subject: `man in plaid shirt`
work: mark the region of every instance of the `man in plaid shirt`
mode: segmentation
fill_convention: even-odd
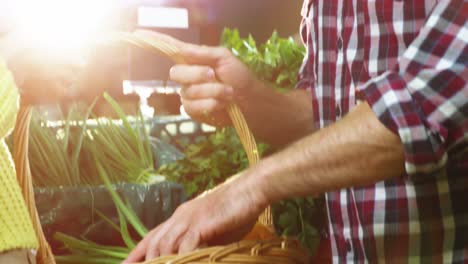
[[[468,2],[462,1],[407,0],[403,1],[377,0],[317,1],[310,0],[304,2],[301,32],[308,51],[300,75],[299,90],[280,96],[251,76],[247,69],[224,49],[189,45],[173,40],[182,50],[188,64],[175,66],[171,72],[172,79],[186,85],[182,92],[182,101],[188,113],[199,120],[219,124],[228,124],[224,109],[226,102],[234,101],[242,108],[252,128],[257,135],[280,145],[296,141],[213,191],[180,207],[168,221],[151,232],[129,257],[128,261],[190,250],[220,235],[232,232],[249,223],[269,204],[285,198],[326,192],[333,262],[409,263],[468,263],[468,206],[465,201],[468,191]]]

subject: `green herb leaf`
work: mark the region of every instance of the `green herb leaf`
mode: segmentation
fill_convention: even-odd
[[[221,40],[222,45],[228,48],[256,74],[258,78],[271,84],[277,91],[282,92],[289,90],[294,89],[297,80],[298,72],[305,55],[305,48],[301,45],[294,42],[292,38],[286,39],[280,38],[276,30],[267,42],[258,46],[250,34],[245,40],[241,38],[238,30],[225,29],[222,35]]]

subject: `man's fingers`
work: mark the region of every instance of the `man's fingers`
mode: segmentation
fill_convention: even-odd
[[[171,228],[174,225],[175,221],[172,221],[173,217],[172,217],[159,227],[157,232],[156,232],[151,235],[151,239],[148,244],[148,246],[146,250],[146,254],[145,259],[148,260],[154,259],[160,255],[160,243],[163,238]]]
[[[154,259],[160,256],[159,247],[160,240],[159,237],[153,237],[149,242],[146,251],[144,260],[146,261]]]
[[[157,232],[158,228],[157,228],[148,234],[146,236],[132,251],[129,255],[124,261],[123,264],[128,264],[137,262],[143,260],[144,257],[147,251],[148,244],[154,232]]]
[[[208,99],[193,100],[189,100],[182,98],[182,102],[185,110],[190,116],[194,117],[207,118],[211,113],[218,112],[225,109],[225,108],[227,104],[225,101],[213,99],[212,98]]]
[[[208,65],[213,67],[217,66],[219,61],[224,58],[228,57],[231,53],[227,48],[221,47],[216,47],[202,46],[190,44],[186,44],[181,47],[181,55],[187,63],[191,64]]]
[[[232,100],[233,96],[233,88],[220,83],[204,83],[206,84],[193,85],[185,87],[181,90],[181,97],[187,100],[192,100],[209,99],[209,98],[222,100],[227,101]]]
[[[138,245],[128,256],[123,262],[123,264],[129,264],[137,262],[141,260],[142,260],[146,253],[146,246],[148,245],[139,244]]]
[[[201,239],[199,233],[194,233],[196,232],[190,230],[185,233],[179,245],[178,254],[184,254],[190,252],[194,250],[200,245]]]
[[[216,75],[214,71],[211,67],[205,66],[181,65],[176,65],[170,69],[170,79],[176,82],[183,84],[198,84],[208,82],[212,82],[216,80]]]
[[[179,239],[184,235],[187,230],[187,226],[183,224],[179,224],[170,229],[162,239],[162,240],[159,245],[160,249],[159,251],[161,256],[169,255],[173,254],[177,252]]]

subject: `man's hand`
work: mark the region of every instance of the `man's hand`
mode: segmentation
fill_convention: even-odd
[[[214,125],[225,125],[230,123],[225,109],[229,102],[233,100],[239,100],[248,96],[249,88],[251,88],[254,77],[246,66],[240,61],[226,48],[218,47],[199,46],[181,42],[172,38],[154,32],[144,31],[140,31],[135,34],[140,34],[146,37],[153,37],[162,38],[178,48],[181,52],[181,56],[184,60],[186,64],[177,65],[172,68],[170,74],[170,79],[183,85],[181,93],[182,103],[186,112],[192,117],[198,121]]]
[[[255,191],[255,184],[247,177],[241,176],[227,182],[197,198],[182,205],[177,209],[171,218],[150,232],[137,246],[124,263],[132,263],[144,260],[150,260],[163,255],[168,255],[176,253],[184,253],[192,251],[201,245],[209,243],[219,239],[224,236],[230,236],[232,240],[237,240],[246,235],[268,203],[263,199],[261,194]],[[236,237],[232,236],[234,233]]]
[[[173,66],[170,75],[171,79],[183,85],[181,96],[183,105],[187,113],[193,118],[200,122],[222,127],[231,123],[225,108],[231,102],[236,103],[241,109],[246,118],[250,128],[256,136],[273,145],[282,146],[309,134],[314,131],[312,110],[310,100],[310,93],[305,90],[298,90],[287,93],[279,93],[275,91],[265,83],[255,78],[246,65],[239,61],[227,48],[200,46],[182,42],[167,35],[149,31],[140,31],[136,33],[146,38],[155,38],[160,39],[180,50],[180,56],[186,64]]]

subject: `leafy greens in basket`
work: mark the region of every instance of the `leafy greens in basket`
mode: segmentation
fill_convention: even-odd
[[[84,114],[75,109],[70,110],[64,120],[53,125],[36,111],[31,122],[29,156],[34,184],[37,187],[80,186],[99,185],[103,183],[99,176],[95,160],[100,160],[109,174],[111,182],[121,182],[144,183],[150,181],[155,172],[153,157],[149,135],[145,128],[143,117],[137,115],[132,122],[123,112],[115,100],[107,94],[103,95],[105,102],[111,105],[118,116],[118,121],[107,118],[96,118],[90,121],[88,117],[95,117],[92,113],[94,102]]]

